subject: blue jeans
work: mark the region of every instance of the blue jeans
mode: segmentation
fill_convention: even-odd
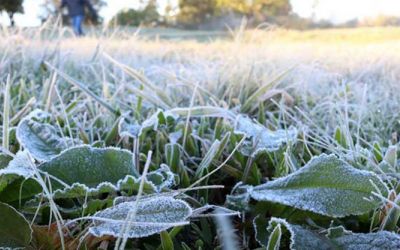
[[[83,15],[79,15],[77,16],[73,16],[72,19],[72,23],[73,29],[75,33],[77,36],[81,36],[85,34],[83,32],[82,25],[84,20],[84,16]]]

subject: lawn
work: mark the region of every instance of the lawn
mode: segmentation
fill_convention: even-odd
[[[349,249],[399,249],[400,188],[399,141],[400,117],[400,28],[373,28],[297,31],[277,29],[219,32],[187,31],[156,29],[89,30],[87,37],[74,38],[68,29],[45,28],[0,31],[0,119],[1,123],[0,180],[0,247],[35,249]]]

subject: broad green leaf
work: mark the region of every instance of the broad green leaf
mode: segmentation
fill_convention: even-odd
[[[250,191],[251,197],[259,201],[266,201],[278,203],[332,217],[344,217],[350,215],[359,215],[375,209],[379,207],[382,202],[377,198],[372,196],[372,192],[380,192],[386,197],[388,191],[386,186],[377,175],[371,172],[356,169],[339,159],[333,155],[323,155],[313,158],[308,164],[299,170],[285,177],[277,179],[255,187]],[[370,201],[365,199],[370,197]]]
[[[88,146],[80,146],[65,150],[59,155],[49,161],[44,163],[39,166],[39,170],[46,172],[52,176],[55,177],[68,185],[79,183],[91,188],[95,188],[100,184],[104,182],[109,182],[115,184],[126,176],[131,175],[137,177],[139,176],[134,166],[132,153],[126,150],[114,148],[95,148]],[[56,184],[55,190],[59,184]]]
[[[30,118],[30,116],[23,119],[19,124],[16,132],[17,138],[19,142],[25,149],[29,151],[34,158],[40,161],[47,161],[57,155],[64,150],[75,145],[80,143],[79,141],[68,138],[64,138],[59,136],[55,128],[48,124],[41,123]]]
[[[130,196],[135,195],[138,193],[139,188],[141,180],[141,177],[138,178],[130,175],[127,175],[122,179],[118,181],[115,185],[109,182],[103,182],[99,184],[95,187],[89,187],[83,184],[79,183],[75,183],[68,187],[54,191],[53,195],[53,199],[67,199],[83,197],[92,197],[107,193],[115,194],[119,192],[124,195]],[[175,175],[169,170],[168,166],[162,164],[159,169],[154,171],[150,172],[146,175],[146,179],[144,183],[143,194],[151,194],[155,193],[160,192],[163,188],[170,187],[175,184]]]
[[[0,203],[0,248],[23,248],[29,246],[32,236],[32,231],[29,222],[25,218],[25,217],[12,207],[4,203]]]
[[[252,143],[251,147],[255,147],[252,154],[253,157],[257,155],[262,152],[273,152],[278,150],[285,144],[291,142],[295,142],[298,134],[297,128],[291,127],[286,130],[280,130],[272,131],[250,119],[250,118],[241,115],[236,118],[235,133],[239,134],[243,134],[252,139]]]
[[[11,204],[25,200],[29,199],[42,192],[42,188],[41,186],[36,180],[32,179],[17,178],[9,183],[0,193],[0,202],[8,203]]]
[[[136,178],[132,176],[126,176],[124,179],[119,181],[117,185],[117,189],[124,195],[130,196],[135,195],[138,193],[141,180],[141,178]],[[144,181],[143,192],[145,194],[149,194],[156,193],[157,191],[157,186],[152,182],[147,179]]]
[[[116,187],[112,184],[108,182],[102,182],[104,183],[100,183],[97,187],[91,188],[90,188],[83,184],[77,183],[75,183],[70,186],[66,187],[63,189],[57,189],[53,194],[53,199],[67,199],[83,197],[89,197],[98,196],[105,193],[115,193],[118,191]]]
[[[138,202],[135,215],[130,222],[127,215],[131,213],[135,207],[136,202],[125,202],[99,212],[94,215],[95,225],[89,228],[89,232],[96,237],[101,237],[107,235],[113,236],[115,237],[126,236],[130,238],[140,238],[156,234],[175,226],[187,224],[188,223],[187,219],[191,216],[192,210],[186,202],[169,197],[156,197],[154,198],[144,199]],[[130,223],[129,230],[126,231],[123,229],[127,227],[126,223]]]

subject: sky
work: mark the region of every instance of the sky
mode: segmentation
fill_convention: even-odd
[[[303,17],[309,17],[313,16],[317,19],[325,19],[337,23],[344,22],[356,18],[373,17],[381,14],[386,15],[400,16],[400,0],[291,0],[293,11]],[[44,0],[25,0],[24,4],[25,10],[25,15],[18,14],[15,18],[17,26],[35,26],[40,25],[40,20],[37,18],[40,13],[40,5]],[[104,17],[106,21],[110,20],[120,9],[137,7],[139,0],[106,0],[108,6],[104,8],[100,14]],[[6,15],[3,13],[0,17],[0,24],[8,25],[9,21]],[[316,8],[313,8],[315,1],[319,3]],[[160,2],[165,4],[168,0],[159,0]]]

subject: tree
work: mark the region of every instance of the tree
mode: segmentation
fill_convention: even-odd
[[[270,21],[274,22],[276,17],[287,16],[291,13],[292,8],[291,7],[290,0],[205,0],[201,1],[193,0],[179,0],[179,8],[178,21],[183,24],[188,24],[197,25],[202,23],[213,17],[217,17],[225,15],[228,13],[233,13],[238,15],[245,16],[257,23],[266,21]]]
[[[241,14],[254,19],[258,22],[266,21],[270,21],[274,18],[280,16],[288,16],[292,10],[291,5],[289,0],[249,0],[245,1],[241,0],[216,0],[219,11],[232,11],[236,13]]]
[[[24,12],[23,5],[23,0],[1,0],[0,3],[0,11],[3,11],[7,12],[8,16],[9,16],[11,25],[12,27],[15,26],[15,22],[14,17],[15,13],[22,13]]]
[[[47,20],[49,17],[58,15],[60,4],[61,6],[61,0],[45,0],[43,4],[42,5],[42,9],[43,11],[41,16],[40,17],[43,21]],[[97,13],[98,12],[105,6],[106,6],[106,1],[104,0],[90,0],[90,1]],[[70,20],[69,16],[64,13],[62,14],[63,22],[64,23],[68,24]],[[94,22],[90,18],[86,18],[85,21],[87,23],[92,23]],[[103,20],[95,20],[95,25]],[[86,13],[89,15],[86,16],[90,16],[90,13]]]
[[[148,26],[153,24],[159,22],[161,17],[157,9],[157,4],[156,0],[151,0],[143,7],[139,9],[132,9],[124,10],[120,11],[117,15],[112,18],[111,23],[117,23],[118,25],[131,26],[136,26],[143,25]]]
[[[179,13],[177,18],[178,22],[188,27],[193,27],[198,25],[204,22],[217,14],[217,0],[204,0],[200,1],[196,0],[179,0]]]

